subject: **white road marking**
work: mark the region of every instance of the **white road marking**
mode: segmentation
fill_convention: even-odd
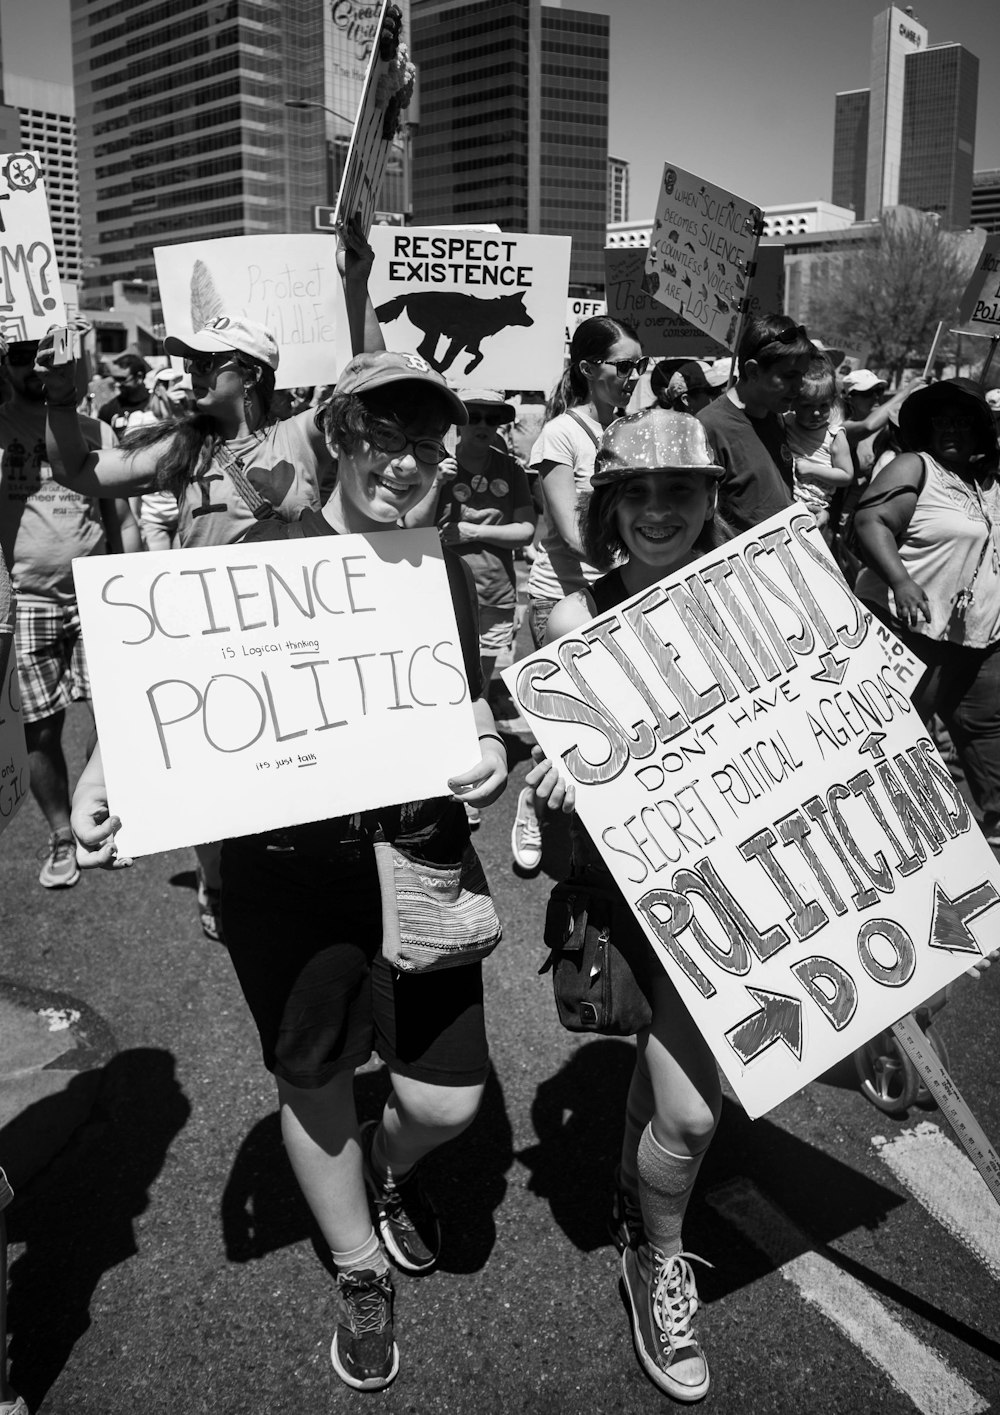
[[[880,1136],[873,1137],[872,1144],[879,1157],[937,1221],[984,1264],[995,1279],[1000,1280],[1000,1211],[986,1184],[974,1165],[942,1129],[931,1121],[924,1121],[914,1127],[903,1131],[890,1141]]]
[[[941,1356],[919,1340],[871,1294],[865,1286],[815,1250],[808,1238],[748,1180],[734,1180],[709,1192],[706,1201],[766,1255],[784,1278],[844,1334],[923,1415],[982,1415],[990,1406]]]

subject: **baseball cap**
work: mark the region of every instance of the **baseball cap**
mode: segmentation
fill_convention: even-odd
[[[728,383],[733,363],[732,358],[720,358],[709,364],[703,364],[702,367],[707,385],[711,388],[718,388],[723,387]]]
[[[352,358],[342,371],[335,387],[335,395],[360,394],[398,382],[417,382],[431,384],[444,398],[453,414],[453,422],[460,427],[468,423],[468,414],[463,400],[448,384],[444,377],[436,371],[419,355],[384,350],[362,353]]]
[[[723,469],[715,462],[704,427],[690,414],[653,407],[618,419],[606,429],[596,456],[592,486],[606,485],[650,471],[686,470],[701,471],[715,479],[723,475]]]
[[[467,388],[461,387],[454,390],[465,406],[483,406],[497,409],[503,414],[505,422],[512,422],[515,417],[515,409],[513,405],[505,400],[504,395],[497,390],[478,388]]]
[[[851,372],[843,380],[844,391],[848,393],[860,393],[869,392],[879,387],[884,388],[888,386],[887,381],[879,377],[870,370],[866,369],[859,369]]]
[[[995,415],[1000,413],[1000,388],[994,388],[986,392],[985,396],[986,402],[991,411]]]
[[[668,392],[679,394],[706,391],[710,388],[702,366],[698,361],[687,361],[672,374],[667,385]]]
[[[261,364],[276,370],[279,362],[279,352],[276,340],[269,330],[256,322],[237,316],[219,315],[185,341],[176,336],[169,336],[163,341],[166,354],[184,357],[192,357],[201,354],[232,350],[240,352]]]
[[[690,361],[682,358],[673,357],[661,360],[651,371],[649,377],[650,389],[653,395],[657,396],[666,389],[674,373],[686,365]]]

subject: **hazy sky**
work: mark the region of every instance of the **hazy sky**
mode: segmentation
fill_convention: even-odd
[[[831,199],[834,93],[868,86],[872,17],[885,8],[885,0],[841,0],[829,5],[813,0],[731,0],[567,0],[563,7],[611,14],[611,99],[610,150],[631,163],[631,215],[636,219],[652,217],[662,165],[667,160],[759,204]],[[989,61],[996,58],[1000,25],[997,0],[924,0],[914,7],[932,42],[959,41],[981,58],[975,168],[1000,168],[1000,89]],[[69,48],[69,0],[0,0],[5,65],[12,72],[69,83],[72,76]]]

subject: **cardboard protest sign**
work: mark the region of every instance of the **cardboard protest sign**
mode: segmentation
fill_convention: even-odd
[[[8,826],[27,796],[29,785],[29,764],[22,719],[18,677],[16,663],[16,650],[12,648],[6,676],[0,688],[0,834]]]
[[[654,300],[677,313],[732,351],[735,347],[747,293],[749,272],[763,228],[761,208],[668,163],[664,169],[645,268],[647,289]]]
[[[124,823],[118,842],[123,853],[135,855],[351,813],[378,806],[447,794],[446,779],[478,762],[480,753],[441,545],[431,529],[296,540],[74,561],[74,570],[110,803]]]
[[[397,22],[395,39],[389,38],[385,26],[391,11],[400,20],[399,7],[382,0],[367,40],[370,50],[359,108],[351,138],[337,199],[334,220],[335,224],[345,221],[359,211],[365,233],[371,228],[389,155],[400,125],[402,112],[408,106],[416,73],[405,46],[399,39]]]
[[[630,324],[636,329],[644,353],[655,358],[669,357],[698,358],[725,356],[728,351],[725,344],[707,334],[681,316],[673,314],[645,291],[646,251],[642,249],[610,247],[605,249],[605,274],[608,314]],[[784,303],[784,246],[760,246],[747,293],[747,316],[783,311]]]
[[[9,342],[41,339],[51,325],[66,322],[49,213],[38,155],[34,152],[23,151],[0,156],[0,330]]]
[[[368,285],[387,347],[400,352],[417,352],[454,383],[513,390],[550,389],[561,375],[564,362],[564,335],[571,246],[570,238],[437,227],[396,229],[374,227],[369,236],[376,256]]]
[[[793,507],[505,671],[503,676],[540,745],[576,785],[577,811],[743,1105],[753,1117],[765,1113],[957,977],[994,944],[1000,913],[1000,869],[892,669],[863,606],[851,595],[810,515]]]
[[[171,336],[186,340],[218,315],[243,316],[267,327],[277,339],[280,357],[276,380],[278,388],[334,382],[343,363],[337,348],[337,323],[343,323],[343,286],[336,267],[336,238],[326,234],[287,234],[223,238],[154,248],[154,255],[166,329]]]
[[[959,312],[960,331],[994,337],[1000,337],[1000,234],[987,235],[974,271],[962,299]]]

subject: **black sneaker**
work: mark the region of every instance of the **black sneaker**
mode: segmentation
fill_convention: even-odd
[[[690,1327],[699,1305],[696,1285],[688,1254],[678,1254],[668,1259],[644,1242],[639,1248],[626,1248],[622,1257],[622,1282],[628,1303],[635,1349],[640,1365],[652,1382],[675,1400],[687,1403],[701,1400],[709,1390],[710,1378],[706,1358]]]
[[[361,1127],[365,1183],[376,1210],[378,1228],[385,1248],[398,1268],[413,1274],[421,1274],[431,1271],[437,1263],[441,1245],[441,1232],[438,1218],[424,1191],[415,1168],[397,1184],[381,1178],[375,1172],[371,1158],[372,1145],[378,1122],[372,1121]]]
[[[331,1361],[339,1377],[354,1389],[367,1391],[381,1389],[389,1385],[398,1373],[399,1355],[393,1332],[393,1284],[389,1272],[379,1275],[372,1269],[337,1275],[341,1310],[331,1347]]]
[[[609,1221],[609,1233],[619,1253],[623,1253],[627,1247],[637,1247],[645,1239],[641,1209],[637,1199],[625,1190],[622,1184],[620,1168],[615,1170],[615,1179]]]

